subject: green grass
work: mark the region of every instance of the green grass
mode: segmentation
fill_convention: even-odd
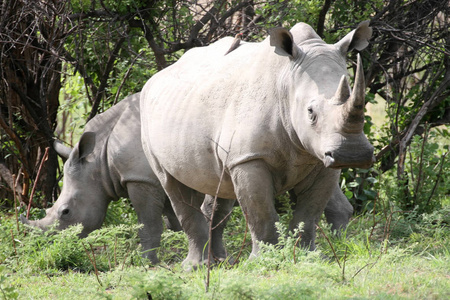
[[[163,262],[158,266],[149,266],[147,261],[140,258],[135,225],[110,225],[94,233],[86,239],[80,241],[75,235],[80,229],[76,227],[64,232],[43,235],[21,225],[18,232],[12,215],[0,214],[0,298],[35,299],[95,299],[148,299],[149,295],[154,299],[448,299],[450,295],[450,230],[449,225],[450,208],[447,204],[443,210],[412,220],[406,216],[398,214],[388,223],[384,214],[362,216],[354,219],[341,237],[333,237],[325,223],[320,223],[326,237],[318,233],[318,251],[311,253],[296,248],[294,258],[294,246],[297,236],[287,236],[281,239],[278,246],[264,245],[261,256],[252,260],[247,259],[250,248],[248,236],[240,263],[234,266],[217,266],[212,269],[208,292],[205,291],[206,267],[189,273],[182,271],[180,263],[186,254],[186,238],[183,233],[165,232],[159,254]],[[240,250],[246,226],[237,207],[225,235],[228,249],[235,258]],[[284,232],[285,226],[279,223],[279,231]],[[94,254],[98,277],[95,271],[92,252]],[[11,229],[15,239],[15,247],[12,241]]]
[[[88,299],[97,298],[126,299],[146,298],[147,292],[155,299],[346,299],[350,298],[367,299],[449,299],[449,258],[448,254],[439,258],[425,255],[412,255],[398,248],[390,250],[381,257],[352,257],[346,263],[345,273],[335,264],[327,263],[317,255],[305,256],[295,264],[291,262],[290,266],[285,265],[282,269],[265,269],[262,273],[253,262],[251,267],[244,265],[230,269],[216,268],[212,271],[209,293],[205,293],[204,280],[206,269],[190,273],[183,272],[176,266],[170,269],[159,267],[154,268],[134,267],[121,268],[100,274],[99,278],[101,286],[93,274],[69,271],[56,273],[51,276],[32,274],[25,276],[11,275],[7,280],[7,284],[14,287],[22,299],[48,299],[53,298],[75,299],[82,295]]]

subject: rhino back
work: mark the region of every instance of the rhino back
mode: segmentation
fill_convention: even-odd
[[[214,51],[205,51],[208,47],[193,50],[189,55],[183,56],[179,62],[152,77],[144,88],[141,97],[141,106],[144,140],[149,142],[150,152],[164,160],[158,162],[177,179],[204,193],[214,194],[224,163],[228,169],[242,162],[261,158],[267,161],[274,169],[285,169],[289,161],[308,160],[296,152],[285,129],[289,117],[278,104],[278,87],[283,77],[287,58],[274,55],[267,39],[260,43],[246,43],[227,55],[222,54],[229,46],[221,48],[213,44]],[[220,197],[229,198],[235,197],[230,177],[225,176]],[[280,190],[300,179],[298,174],[288,171],[296,178],[283,178],[279,184]],[[178,166],[184,163],[193,166],[191,171],[182,170]]]
[[[155,181],[156,178],[145,157],[142,147],[141,141],[139,103],[140,94],[136,93],[124,99],[103,113],[98,115],[87,123],[85,131],[96,132],[94,158],[96,165],[99,170],[102,182],[108,194],[114,198],[123,197],[128,197],[126,185],[129,181],[146,183]]]
[[[128,182],[148,183],[154,185],[159,185],[159,182],[150,167],[143,151],[141,140],[141,126],[139,106],[139,94],[135,94],[131,100],[128,107],[121,116],[116,125],[111,135],[109,143],[109,156],[110,164],[120,176],[120,183],[124,188]]]

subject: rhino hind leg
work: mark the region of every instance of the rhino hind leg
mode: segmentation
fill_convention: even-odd
[[[263,160],[254,160],[235,166],[231,171],[231,176],[233,181],[235,193],[247,222],[252,238],[252,252],[250,257],[258,256],[259,250],[259,242],[263,242],[273,244],[277,243],[278,239],[278,234],[276,230],[275,224],[278,220],[278,215],[276,212],[274,204],[274,193],[272,176]]]
[[[228,257],[227,252],[223,243],[223,233],[226,225],[230,217],[235,201],[234,199],[232,200],[217,198],[216,209],[213,216],[213,222],[212,241],[211,245],[214,258],[220,261],[225,261]],[[214,202],[214,197],[210,195],[205,195],[205,198],[201,208],[206,217],[208,221],[212,214]]]
[[[170,201],[166,196],[165,199],[163,212],[164,216],[164,222],[166,226],[167,229],[177,232],[177,231],[181,231],[183,230],[179,221],[174,211]]]
[[[353,213],[353,208],[347,198],[343,193],[338,184],[336,186],[330,198],[324,211],[327,223],[331,225],[331,229],[334,234],[340,235],[346,228]],[[295,210],[297,200],[297,196],[293,188],[289,192],[289,196],[293,204],[293,209]]]
[[[332,231],[338,235],[345,230],[353,213],[353,208],[347,198],[343,193],[339,185],[336,185],[333,193],[325,209],[324,213],[327,221],[331,226]]]
[[[208,225],[200,208],[203,202],[203,195],[181,183],[169,174],[165,174],[161,182],[171,202],[173,208],[180,222],[182,227],[188,238],[189,245],[188,254],[182,265],[188,272],[192,269],[196,269],[198,266],[206,263],[208,258],[208,247],[206,247],[208,240]]]

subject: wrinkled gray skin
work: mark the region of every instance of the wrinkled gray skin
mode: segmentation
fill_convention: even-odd
[[[345,229],[353,213],[353,207],[349,202],[347,198],[343,193],[339,185],[336,185],[334,190],[328,203],[324,211],[324,214],[328,223],[331,224],[331,230],[338,235]],[[295,189],[289,190],[291,199],[297,199],[297,194]]]
[[[66,160],[64,166],[65,173],[63,181],[63,188],[60,196],[51,208],[47,210],[46,218],[32,222],[21,216],[21,222],[44,229],[58,221],[58,229],[61,230],[80,222],[83,226],[81,237],[85,236],[102,225],[109,203],[122,197],[130,198],[133,206],[137,213],[139,220],[144,226],[139,233],[145,256],[154,263],[158,262],[155,251],[147,251],[158,247],[162,230],[161,213],[165,215],[166,227],[176,231],[182,229],[169,202],[165,200],[166,196],[156,176],[151,169],[146,159],[140,143],[141,139],[139,105],[139,93],[124,99],[104,113],[97,116],[85,125],[85,133],[73,150],[58,141],[55,142],[55,150]],[[226,224],[226,220],[214,231],[212,246],[214,257],[223,261],[227,256],[223,243],[222,234]],[[333,212],[335,218],[327,220],[335,226],[346,225],[350,216],[347,211],[336,203]],[[234,200],[222,200],[221,204],[215,215],[215,225],[229,214],[233,206]],[[211,216],[211,209],[206,209],[212,206],[211,196],[206,196],[205,213]]]
[[[337,184],[324,211],[326,220],[331,226],[331,231],[339,236],[343,230],[345,230],[353,213],[353,208],[339,186]],[[223,245],[223,234],[225,227],[230,215],[230,212],[235,204],[235,200],[219,199],[218,198],[216,211],[213,220],[213,228],[215,228],[213,232],[212,245],[214,256],[220,260],[223,260],[228,256]],[[201,207],[203,213],[208,216],[211,216],[214,201],[214,197],[206,194],[204,201]],[[293,188],[290,192],[291,201],[296,201],[297,196]]]
[[[296,228],[300,221],[305,223],[301,244],[311,250],[315,249],[315,225],[337,186],[341,167],[369,167],[373,162],[373,147],[363,133],[365,88],[362,64],[359,58],[354,87],[351,91],[347,78],[346,54],[352,49],[363,50],[368,44],[372,31],[367,22],[363,22],[336,44],[325,44],[309,25],[300,22],[289,31],[282,28],[272,30],[269,38],[260,43],[242,43],[240,47],[224,56],[232,42],[232,38],[221,39],[207,47],[195,48],[185,53],[178,62],[154,75],[146,84],[141,93],[142,142],[145,154],[170,199],[175,212],[189,240],[189,253],[183,264],[188,268],[204,263],[207,253],[203,252],[208,239],[207,223],[198,209],[203,201],[194,191],[214,195],[220,182],[219,198],[238,199],[248,223],[253,243],[251,257],[259,253],[258,241],[276,243],[278,238],[274,224],[278,219],[273,202],[273,197],[293,188],[297,195],[297,202],[290,228]]]
[[[166,196],[157,178],[148,164],[143,152],[140,139],[139,93],[126,98],[110,109],[94,118],[86,124],[85,131],[73,150],[60,144],[55,144],[55,149],[64,157],[68,158],[64,165],[63,187],[60,196],[51,208],[47,210],[47,214],[45,218],[35,221],[30,221],[21,216],[22,222],[45,229],[59,220],[59,230],[78,223],[83,225],[81,236],[85,236],[102,225],[109,203],[122,197],[130,198],[132,204],[137,214],[139,223],[145,224],[139,234],[145,257],[149,258],[155,264],[158,260],[155,251],[149,251],[159,247],[161,234],[163,229],[162,218],[163,210],[174,230],[180,227],[169,201],[165,201]]]

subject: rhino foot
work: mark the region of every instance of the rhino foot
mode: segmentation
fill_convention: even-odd
[[[235,264],[236,261],[235,261],[234,257],[230,256],[228,256],[224,258],[220,257],[220,258],[215,257],[215,261],[216,265],[226,265],[230,266]]]
[[[207,266],[208,262],[207,258],[201,261],[198,261],[185,259],[182,263],[183,270],[187,272],[195,271],[196,270],[203,267],[203,266]]]
[[[156,251],[152,250],[147,250],[142,252],[142,257],[146,259],[149,259],[152,265],[156,265],[160,262],[157,256],[157,255]]]

